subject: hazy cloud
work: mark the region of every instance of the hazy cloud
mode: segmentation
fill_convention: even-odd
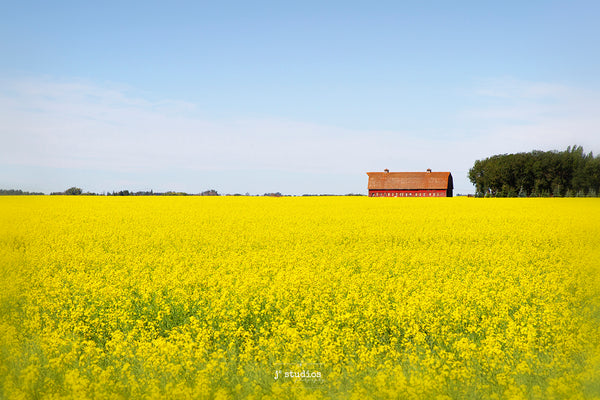
[[[2,125],[0,131],[5,143],[1,154],[5,163],[74,168],[108,168],[119,170],[176,167],[185,167],[195,169],[278,168],[297,171],[317,171],[323,169],[342,171],[352,167],[360,160],[397,154],[400,148],[391,151],[386,142],[399,143],[401,133],[357,131],[277,118],[226,120],[206,119],[194,105],[169,101],[153,102],[128,95],[123,91],[101,87],[89,83],[55,82],[42,80],[9,83],[0,95]],[[415,143],[420,140],[408,138]]]
[[[193,104],[177,101],[153,100],[124,86],[100,85],[83,81],[61,81],[49,79],[25,79],[0,82],[0,156],[2,165],[10,166],[13,172],[17,166],[85,170],[109,171],[115,174],[133,174],[142,187],[153,186],[157,176],[169,175],[169,171],[277,171],[294,174],[303,186],[297,189],[299,193],[319,190],[333,192],[366,191],[366,172],[386,168],[397,170],[452,170],[459,192],[473,191],[465,175],[474,160],[494,154],[519,151],[561,149],[572,144],[583,145],[586,150],[600,151],[599,126],[600,93],[562,85],[503,79],[483,81],[471,91],[474,101],[452,120],[439,120],[439,132],[452,132],[442,138],[417,131],[407,132],[354,130],[271,117],[251,119],[221,119],[208,117]],[[316,186],[311,186],[316,174],[347,174],[347,186],[339,189],[323,180]],[[223,183],[233,189],[237,182]],[[236,180],[232,174],[227,179]],[[307,175],[302,184],[302,174]]]
[[[479,133],[479,142],[482,148],[491,149],[504,149],[508,152],[538,149],[548,150],[553,149],[565,149],[568,145],[579,144],[590,150],[600,151],[600,115],[597,111],[600,107],[600,93],[596,91],[563,85],[523,81],[508,78],[485,81],[475,91],[480,104],[465,111],[461,116],[464,123],[468,128]]]

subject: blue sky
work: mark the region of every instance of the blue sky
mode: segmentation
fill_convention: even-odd
[[[466,174],[475,160],[495,154],[534,150],[564,150],[568,145],[579,144],[587,151],[600,152],[600,66],[598,21],[600,2],[577,1],[552,1],[272,2],[151,2],[66,2],[13,2],[3,5],[0,29],[0,187],[49,192],[77,186],[89,191],[136,190],[180,190],[194,193],[213,188],[222,193],[366,193],[367,171],[416,171],[428,169],[453,172],[457,194],[474,192]]]

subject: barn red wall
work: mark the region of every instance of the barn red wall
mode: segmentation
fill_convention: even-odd
[[[369,197],[447,197],[447,190],[369,190]]]

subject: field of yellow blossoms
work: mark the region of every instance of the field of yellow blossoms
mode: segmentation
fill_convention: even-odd
[[[0,198],[0,399],[120,399],[127,398],[212,399],[346,398],[355,399],[600,399],[600,199],[411,199],[352,197],[159,197],[9,196]]]

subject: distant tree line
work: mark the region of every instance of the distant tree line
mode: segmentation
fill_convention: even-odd
[[[44,195],[44,193],[38,192],[29,192],[20,190],[10,189],[0,189],[0,195]]]
[[[71,187],[61,192],[51,192],[50,195],[72,195],[113,196],[219,196],[220,194],[214,189],[207,190],[197,194],[189,194],[185,192],[167,191],[167,192],[141,191],[133,192],[135,191],[124,190],[108,192],[102,194],[91,192],[84,192],[81,188],[75,187]],[[0,195],[45,195],[45,193],[39,192],[28,192],[20,190],[10,189],[0,189]]]
[[[210,189],[197,194],[191,194],[184,192],[171,191],[163,192],[154,192],[153,190],[147,191],[139,191],[135,192],[127,190],[123,190],[116,192],[115,191],[106,193],[107,196],[220,196],[216,190]]]
[[[50,195],[98,195],[97,193],[89,192],[83,192],[82,188],[74,187],[70,187],[70,188],[62,192],[51,192]]]
[[[169,191],[165,192],[143,191],[136,191],[124,190],[100,193],[88,192],[84,192],[81,188],[75,187],[71,187],[61,192],[51,192],[50,195],[74,195],[97,196],[223,196],[213,189],[207,190],[196,194],[192,194],[184,192]],[[44,193],[38,192],[25,192],[21,190],[8,189],[0,189],[0,195],[45,195]],[[304,194],[301,196],[366,196],[363,194],[349,193],[344,195],[330,194]],[[262,196],[273,197],[289,197],[290,195],[283,194],[280,192],[272,192],[268,193],[264,193]],[[233,194],[225,194],[225,196],[260,196],[262,195],[252,195],[247,192],[244,194],[237,193]]]
[[[564,151],[535,151],[524,153],[495,155],[482,160],[477,160],[469,171],[469,179],[475,186],[477,196],[506,197],[597,197],[600,189],[600,157],[594,157],[592,152],[586,154],[581,146],[570,146]]]

